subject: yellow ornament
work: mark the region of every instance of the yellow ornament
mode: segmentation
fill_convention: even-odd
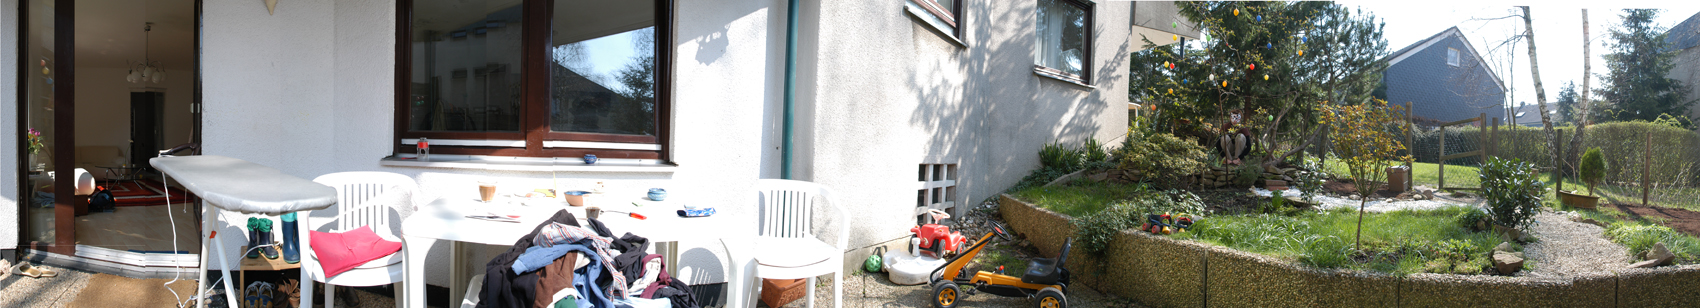
[[[1172,88],[1168,89],[1168,94],[1173,94],[1174,92]]]
[[[1222,87],[1226,87],[1227,83],[1228,82],[1224,80],[1223,82],[1222,80]]]
[[[1172,35],[1172,40],[1177,41],[1179,41],[1178,36],[1179,35]]]
[[[1297,55],[1302,56],[1303,56],[1304,52],[1303,50],[1298,50]]]
[[[1264,77],[1264,80],[1268,80],[1269,79],[1269,75],[1265,74],[1267,75],[1262,76]]]
[[[1239,11],[1237,8],[1233,10],[1233,14],[1234,16],[1238,16],[1239,15]]]

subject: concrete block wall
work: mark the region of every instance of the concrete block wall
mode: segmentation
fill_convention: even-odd
[[[1361,271],[1307,268],[1278,258],[1195,242],[1178,240],[1127,230],[1115,236],[1104,255],[1094,255],[1083,251],[1071,252],[1067,263],[1076,284],[1135,300],[1144,306],[1161,307],[1225,306],[1230,307],[1442,307],[1495,305],[1507,307],[1589,307],[1634,306],[1661,307],[1693,306],[1700,302],[1700,293],[1692,290],[1700,281],[1700,264],[1650,269],[1637,269],[1560,279],[1471,275],[1415,274],[1402,277]],[[1044,255],[1056,256],[1064,240],[1075,233],[1071,217],[1028,204],[1007,195],[1001,195],[998,210],[1011,231],[1023,235]]]

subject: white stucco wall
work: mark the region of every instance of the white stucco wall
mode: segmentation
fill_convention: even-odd
[[[337,171],[386,171],[412,176],[420,183],[424,201],[446,196],[472,197],[476,180],[498,178],[503,186],[588,188],[600,181],[616,192],[636,195],[652,187],[666,187],[674,197],[696,199],[698,204],[719,207],[721,214],[749,220],[752,196],[737,192],[749,192],[754,180],[775,171],[762,163],[775,154],[778,89],[751,81],[778,80],[780,60],[771,55],[783,50],[782,29],[767,1],[724,4],[680,3],[678,23],[673,130],[673,161],[681,166],[674,173],[530,172],[380,166],[379,160],[390,154],[393,133],[394,1],[297,1],[281,3],[276,14],[267,16],[263,6],[252,3],[207,2],[205,9],[205,153],[249,160],[307,179]],[[724,282],[725,254],[719,243],[682,242],[684,279],[692,283]],[[447,251],[441,248],[432,252],[429,283],[446,285]],[[463,266],[478,268],[503,247],[476,247]],[[223,220],[240,224],[247,216],[226,213]],[[242,234],[238,227],[226,224],[216,228],[228,234]],[[225,246],[241,245],[240,238],[228,237]],[[726,226],[732,231],[749,223]]]
[[[921,163],[959,163],[958,211],[1003,191],[1038,166],[1037,150],[1054,139],[1076,144],[1091,136],[1113,145],[1126,131],[1126,55],[1132,51],[1128,2],[1098,2],[1095,9],[1090,88],[1034,75],[1036,5],[1030,1],[972,2],[965,7],[963,46],[954,44],[920,20],[908,14],[900,3],[829,2],[817,7],[805,6],[804,28],[818,31],[818,37],[803,40],[800,52],[805,53],[808,91],[799,102],[808,106],[806,142],[806,179],[824,183],[841,193],[836,196],[854,212],[851,245],[858,248],[907,237],[916,204],[916,169]]]
[[[18,7],[18,0],[0,0],[0,118],[4,119],[0,125],[0,180],[0,203],[0,249],[16,249],[18,242],[19,228],[17,216],[19,212],[18,203],[19,198],[18,181],[19,150],[17,146],[19,135],[16,123],[20,119],[17,113],[17,79]]]

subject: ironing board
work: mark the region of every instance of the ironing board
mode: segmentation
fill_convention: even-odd
[[[185,188],[206,201],[212,220],[202,218],[203,230],[213,233],[202,242],[197,297],[205,293],[206,267],[209,255],[207,242],[211,242],[213,251],[219,255],[218,261],[221,265],[221,272],[227,281],[224,286],[229,307],[240,307],[235,299],[242,295],[235,293],[232,282],[228,282],[231,267],[227,264],[222,243],[216,237],[216,221],[220,216],[217,211],[222,210],[251,214],[277,215],[300,211],[309,211],[327,208],[336,202],[336,192],[334,188],[283,173],[279,170],[242,160],[223,156],[204,155],[197,156],[161,157],[150,159],[149,163],[169,179],[173,178]],[[197,300],[197,307],[205,307],[205,300]]]

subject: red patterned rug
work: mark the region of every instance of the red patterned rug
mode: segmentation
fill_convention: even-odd
[[[137,181],[123,181],[107,182],[102,184],[113,193],[116,206],[142,206],[165,205],[167,200],[166,195],[161,189],[162,185],[159,181],[151,180],[141,180]],[[183,203],[196,202],[198,198],[181,187],[170,187],[170,203]]]

